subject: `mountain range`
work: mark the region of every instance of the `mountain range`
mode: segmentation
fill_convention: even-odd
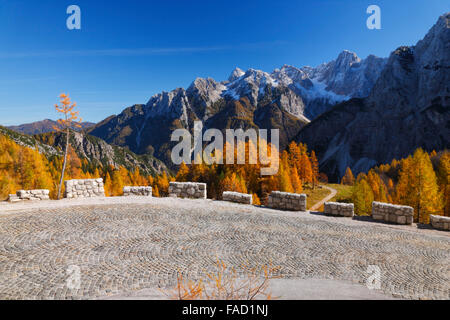
[[[162,92],[155,95],[145,104],[136,104],[94,125],[86,124],[88,134],[100,138],[109,144],[122,147],[134,154],[153,156],[172,168],[170,157],[171,148],[176,143],[169,141],[173,129],[184,128],[193,131],[194,121],[202,121],[204,130],[214,128],[222,130],[230,128],[280,129],[280,144],[283,149],[292,140],[305,143],[318,155],[321,171],[326,173],[332,181],[339,181],[348,166],[356,174],[363,172],[378,164],[409,155],[419,146],[429,151],[449,148],[450,124],[450,30],[447,25],[449,12],[441,16],[422,41],[411,47],[402,46],[393,51],[389,58],[381,58],[371,55],[362,60],[354,53],[346,50],[340,53],[335,60],[313,67],[297,67],[286,65],[269,73],[254,69],[242,70],[236,67],[225,81],[217,81],[211,78],[196,78],[188,88],[177,88],[169,92]],[[21,131],[43,130],[45,126],[29,124],[15,129]]]
[[[386,63],[386,59],[371,56],[361,60],[356,54],[349,51],[343,51],[336,59],[315,68],[309,67],[298,68],[286,65],[269,73],[259,70],[251,69],[244,71],[238,68],[232,71],[228,79],[219,82],[211,78],[196,78],[187,89],[177,88],[169,92],[163,92],[155,95],[145,104],[134,105],[124,110],[121,114],[109,117],[88,130],[89,133],[115,145],[126,146],[138,154],[151,153],[166,163],[170,163],[170,150],[175,143],[170,142],[170,135],[174,129],[183,128],[193,131],[194,121],[202,121],[204,130],[211,128],[222,130],[230,128],[280,129],[280,144],[283,148],[298,135],[301,129],[320,114],[332,108],[335,104],[352,98],[366,95],[371,89]]]
[[[15,126],[8,126],[7,128],[15,131],[20,133],[32,135],[37,134],[45,133],[54,131],[54,127],[57,126],[57,122],[49,119],[44,120]],[[81,125],[81,130],[85,130],[95,125],[95,123],[89,122],[83,122],[79,125]]]

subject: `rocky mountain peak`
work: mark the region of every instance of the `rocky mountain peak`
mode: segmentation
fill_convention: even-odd
[[[211,78],[197,78],[190,86],[186,91],[187,95],[194,100],[204,107],[208,107],[220,99],[222,92],[227,89],[225,85],[216,81]]]
[[[312,70],[304,69],[312,79],[320,82],[326,84],[326,90],[348,98],[355,97],[366,97],[370,92],[373,86],[383,70],[386,63],[386,59],[377,57],[372,55],[365,59],[361,59],[353,52],[345,50],[339,54],[336,60],[323,64]]]
[[[362,61],[361,60],[357,55],[357,54],[348,50],[344,50],[339,54],[337,59],[336,60],[336,67],[339,68],[347,68],[351,67],[354,63],[358,63]]]
[[[441,16],[425,37],[412,47],[402,46],[395,50],[391,55],[385,69],[376,84],[368,99],[369,103],[375,107],[397,114],[412,111],[410,110],[420,111],[439,101],[447,108],[450,104],[449,98],[450,86],[450,31],[445,20],[449,19],[450,13]]]
[[[274,87],[278,86],[276,82],[268,73],[263,71],[250,68],[240,77],[228,85],[228,90],[224,92],[224,95],[231,99],[238,100],[242,97],[247,97],[253,105],[257,106],[259,98],[264,95],[265,89],[268,85]]]
[[[232,82],[236,80],[245,74],[245,72],[241,69],[238,67],[236,67],[230,75],[228,79],[229,82]]]
[[[322,170],[334,180],[339,180],[349,166],[355,175],[361,172],[366,172],[375,165],[406,157],[420,147],[427,151],[450,149],[450,124],[450,29],[447,25],[449,12],[438,19],[437,23],[431,28],[425,37],[414,46],[402,46],[393,51],[387,61],[371,56],[359,63],[354,63],[344,77],[346,85],[356,86],[359,82],[351,81],[363,76],[368,83],[376,81],[368,97],[361,99],[353,99],[336,106],[329,111],[319,116],[300,132],[298,140],[304,142],[317,152]],[[327,86],[335,90],[345,90],[338,81],[330,81]],[[386,65],[378,78],[373,77],[373,70],[379,70],[379,65]],[[363,68],[365,72],[355,72]]]
[[[309,78],[308,74],[303,70],[289,65],[284,65],[281,69],[277,69],[272,72],[271,76],[283,85],[287,86],[292,84],[295,83],[299,83],[305,80],[305,79]]]
[[[235,68],[227,81],[218,82],[210,78],[196,78],[187,89],[178,88],[169,92],[162,92],[153,96],[145,106],[139,105],[127,109],[119,115],[104,121],[93,130],[93,134],[103,138],[108,142],[127,147],[138,153],[145,153],[152,149],[162,158],[166,159],[170,143],[170,133],[173,128],[184,128],[191,129],[195,120],[203,121],[204,128],[247,128],[256,126],[263,128],[279,127],[283,129],[281,140],[285,143],[296,135],[302,126],[340,102],[347,100],[355,95],[361,95],[371,89],[384,64],[375,62],[384,60],[374,57],[365,64],[352,52],[342,52],[337,59],[316,68],[309,67],[299,68],[289,65],[285,65],[271,73],[255,69],[249,69],[245,72],[239,68]],[[373,79],[365,74],[370,73]]]
[[[146,117],[151,117],[164,115],[170,118],[179,118],[187,122],[187,108],[189,107],[189,103],[185,88],[178,88],[168,92],[163,91],[163,92],[155,95],[150,99],[146,106]]]

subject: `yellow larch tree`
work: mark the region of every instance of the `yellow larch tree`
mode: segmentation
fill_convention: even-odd
[[[189,167],[183,162],[182,162],[179,169],[177,174],[176,177],[176,181],[182,182],[186,182],[189,174]]]
[[[295,166],[291,168],[291,179],[293,190],[296,193],[301,193],[303,190],[302,183],[299,177],[296,167]]]
[[[76,103],[72,103],[68,95],[64,94],[60,94],[60,105],[55,104],[55,108],[57,112],[62,114],[63,118],[57,120],[57,125],[53,128],[56,130],[62,132],[66,135],[66,140],[64,156],[63,166],[62,168],[60,182],[59,182],[57,199],[59,200],[61,197],[61,192],[62,186],[64,179],[64,175],[67,162],[68,149],[69,147],[70,131],[75,128],[81,128],[81,124],[80,124],[82,120],[79,116],[79,112],[74,110]]]
[[[429,223],[429,214],[440,214],[442,211],[442,199],[439,190],[436,176],[429,155],[420,148],[415,151],[414,156],[402,161],[402,168],[399,175],[399,180],[396,192],[396,200],[401,204],[412,206],[415,212],[415,221],[426,224]]]
[[[450,152],[446,150],[443,154],[440,159],[437,171],[438,181],[443,200],[443,211],[445,216],[450,216]]]
[[[357,181],[353,187],[352,198],[355,207],[355,211],[357,215],[370,215],[371,213],[372,202],[374,201],[374,198],[372,190],[366,180],[365,175],[360,174],[358,177],[361,176]]]
[[[355,181],[354,176],[350,168],[348,166],[345,173],[345,174],[341,180],[341,184],[346,185],[353,185]]]
[[[316,185],[320,184],[319,183],[319,163],[318,161],[314,150],[311,151],[310,160],[312,168],[312,175],[313,189],[315,189]]]

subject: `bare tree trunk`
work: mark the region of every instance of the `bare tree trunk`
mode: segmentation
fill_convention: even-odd
[[[60,200],[61,196],[61,192],[62,186],[64,180],[64,176],[66,165],[68,151],[69,141],[69,132],[70,134],[69,128],[67,128],[66,135],[66,143],[64,157],[63,166],[62,170],[61,177],[58,190],[58,198],[56,199]]]

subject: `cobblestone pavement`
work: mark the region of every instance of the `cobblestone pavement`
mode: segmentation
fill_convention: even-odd
[[[381,290],[385,295],[402,298],[450,299],[450,238],[447,232],[402,228],[371,222],[320,216],[308,213],[288,213],[257,207],[205,200],[154,199],[144,203],[138,203],[73,206],[54,208],[24,209],[20,212],[0,215],[0,299],[88,299],[158,287],[174,287],[178,271],[188,278],[196,280],[213,267],[217,258],[239,269],[239,265],[259,266],[270,264],[281,267],[280,274],[284,278],[307,279],[333,279],[365,284],[369,275],[367,271],[369,265],[377,265],[381,271]],[[80,267],[80,283],[69,282],[75,275],[68,271],[70,266]]]

